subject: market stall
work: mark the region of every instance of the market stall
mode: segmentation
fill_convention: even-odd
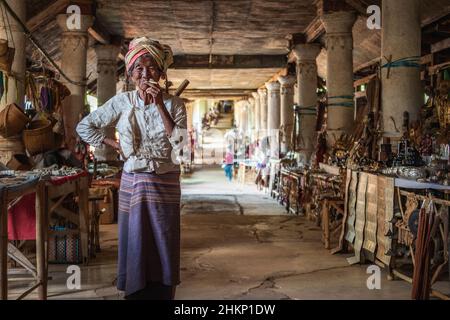
[[[8,299],[8,282],[9,278],[7,256],[20,264],[25,270],[25,274],[31,274],[31,278],[27,279],[34,281],[33,285],[20,295],[19,299],[22,299],[36,289],[38,289],[38,295],[39,299],[46,299],[47,295],[47,275],[48,271],[47,266],[46,248],[45,244],[48,230],[47,226],[46,207],[47,206],[44,187],[37,176],[31,176],[17,177],[13,175],[0,174],[0,255],[1,259],[0,272],[0,283],[1,291],[0,298],[4,300]],[[18,203],[22,197],[35,193],[35,201],[31,204],[35,206],[35,226],[36,252],[36,264],[34,265],[18,250],[12,244],[8,243],[8,211]]]

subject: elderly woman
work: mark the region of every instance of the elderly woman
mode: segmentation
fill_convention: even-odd
[[[186,111],[182,100],[165,92],[158,84],[161,79],[167,79],[166,72],[173,59],[171,50],[157,41],[144,37],[132,40],[125,58],[126,68],[129,76],[136,85],[136,91],[120,93],[83,119],[77,126],[77,132],[84,141],[95,147],[105,144],[116,148],[125,162],[119,194],[119,214],[118,218],[119,236],[117,289],[125,292],[125,299],[174,299],[175,287],[179,284],[180,238],[180,168],[177,162],[177,154],[186,141]],[[111,125],[115,125],[119,135],[119,143],[105,136],[102,129]]]

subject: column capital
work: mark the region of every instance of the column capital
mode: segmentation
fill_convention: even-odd
[[[59,26],[63,31],[65,33],[75,33],[73,34],[82,33],[87,33],[87,30],[93,25],[94,21],[94,16],[88,15],[80,15],[80,23],[79,28],[75,28],[73,29],[69,28],[68,23],[69,20],[69,26],[72,18],[71,15],[65,14],[58,14],[56,19]]]
[[[320,18],[323,24],[327,34],[333,34],[352,33],[353,26],[356,21],[357,17],[356,13],[353,11],[336,11],[338,12],[324,13]]]
[[[278,91],[279,93],[280,87],[281,87],[279,82],[277,81],[270,81],[272,82],[267,82],[266,81],[265,86],[269,92],[274,92]]]
[[[254,105],[255,101],[255,98],[251,97],[250,98],[249,96],[248,101],[250,105]]]
[[[259,88],[257,91],[258,95],[261,97],[263,97],[267,95],[267,91],[266,88]]]
[[[98,44],[94,47],[96,54],[98,62],[99,61],[103,61],[103,60],[116,62],[120,49],[120,47],[116,45],[108,44]]]
[[[252,95],[255,100],[258,99],[259,99],[259,93],[257,92],[252,92]]]
[[[310,44],[300,44],[296,45],[292,51],[297,61],[297,62],[310,61],[315,63],[317,57],[321,51],[321,45],[319,44],[312,43]]]
[[[286,75],[288,76],[279,76],[278,79],[277,79],[280,84],[282,88],[292,88],[296,82],[296,77],[295,77],[291,75]]]

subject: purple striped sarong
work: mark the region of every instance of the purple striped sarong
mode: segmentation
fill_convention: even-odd
[[[126,296],[143,289],[151,283],[158,282],[167,286],[174,286],[180,283],[179,269],[180,261],[180,172],[171,172],[163,174],[147,173],[127,173],[122,174],[119,196],[118,224],[119,228],[118,269],[117,288],[125,292]]]

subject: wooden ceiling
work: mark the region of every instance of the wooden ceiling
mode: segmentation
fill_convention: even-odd
[[[287,36],[291,34],[302,33],[317,16],[315,0],[154,0],[150,1],[136,0],[95,0],[97,23],[112,36],[116,36],[128,41],[134,37],[144,35],[157,39],[171,46],[175,55],[278,55],[283,56],[289,53]],[[191,81],[189,89],[207,90],[225,89],[244,90],[255,89],[261,86],[283,68],[278,65],[255,68],[213,68],[169,69],[169,77],[176,87],[185,77]],[[33,34],[56,61],[59,61],[61,32],[55,21],[56,12],[45,12],[70,0],[27,0],[27,16],[28,22],[39,14],[44,17],[38,24],[33,26]],[[380,56],[381,36],[380,31],[367,29],[363,10],[369,4],[381,2],[374,0],[348,0],[361,14],[354,28],[354,68]],[[422,0],[422,21],[425,26],[442,16],[450,13],[450,0]],[[92,47],[97,41],[90,36],[88,55],[88,81],[92,86],[96,78],[96,56]],[[318,59],[319,75],[324,78],[326,74],[326,51],[323,49]],[[26,52],[30,58],[37,58],[33,48],[29,45]],[[323,36],[315,40],[323,43]]]
[[[207,0],[185,1],[167,0],[161,1],[97,0],[97,17],[114,34],[118,34],[128,39],[143,35],[158,39],[171,46],[175,54],[223,54],[227,55],[240,54],[282,54],[287,52],[287,42],[285,38],[288,34],[303,31],[316,15],[316,10],[312,0],[293,1],[289,0],[217,0],[213,1]]]

